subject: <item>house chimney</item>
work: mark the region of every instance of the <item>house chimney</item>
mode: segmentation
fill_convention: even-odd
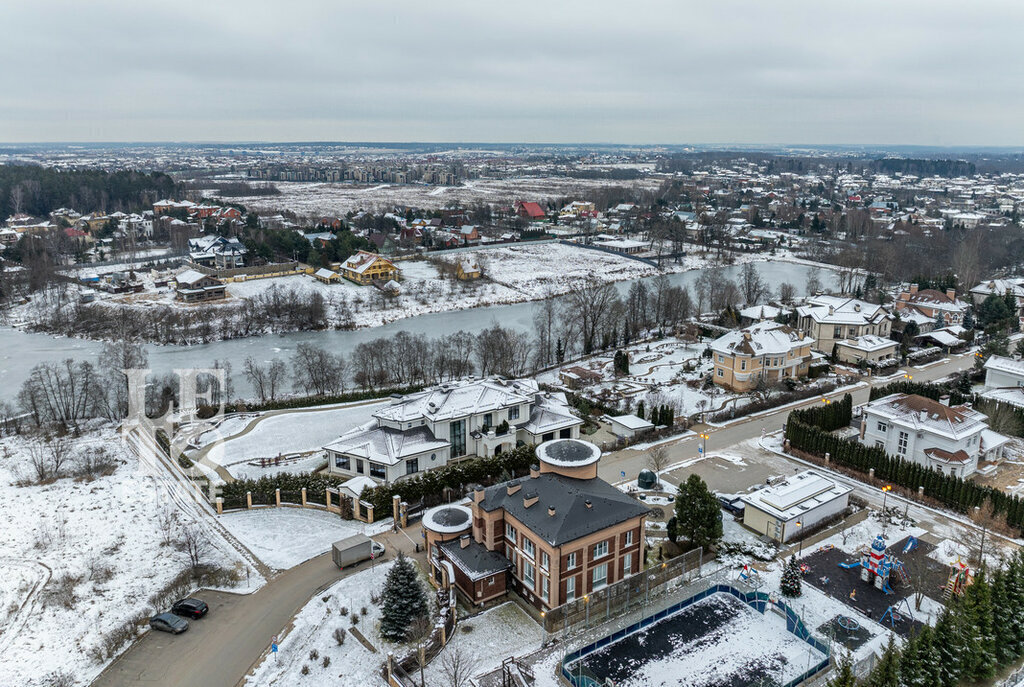
[[[950,406],[950,395],[942,395],[944,396],[940,396],[939,402],[943,405],[948,406],[946,407]]]
[[[539,477],[540,473],[539,464],[530,464],[530,478],[535,479]]]
[[[914,283],[910,285],[910,294],[916,294],[918,291],[918,284]]]
[[[951,288],[950,288],[946,290],[946,294],[947,296],[950,300],[955,301],[956,299],[956,293],[955,289]]]
[[[592,503],[588,498],[585,502],[585,505],[587,509],[592,509]]]
[[[746,341],[750,341],[752,337],[751,338],[751,333],[748,331],[744,331],[743,334],[743,339]]]
[[[539,499],[537,492],[533,491],[524,494],[523,501],[524,508],[529,508],[533,505],[537,503]]]
[[[484,499],[485,491],[484,487],[481,485],[475,485],[473,489],[473,503],[480,503]]]
[[[556,510],[555,506],[552,505],[548,507],[548,517],[552,517],[556,514]]]
[[[459,540],[460,548],[464,549],[470,544],[471,538],[469,534],[462,534]]]
[[[507,495],[511,496],[518,492],[521,488],[521,484],[517,481],[512,481],[507,484]]]
[[[829,305],[828,308],[829,316],[834,315],[834,307],[831,305]]]

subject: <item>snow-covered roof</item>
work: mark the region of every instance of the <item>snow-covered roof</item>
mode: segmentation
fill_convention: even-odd
[[[863,335],[861,336],[838,341],[836,345],[840,345],[867,353],[872,353],[890,348],[895,349],[898,345],[896,341],[875,335]]]
[[[381,260],[393,265],[390,261],[377,254],[364,251],[360,251],[345,260],[342,264],[340,268],[345,269],[361,274],[377,261]]]
[[[340,275],[326,268],[319,268],[314,274],[319,277],[327,279],[337,277]]]
[[[189,269],[178,274],[175,279],[178,284],[191,285],[209,276],[194,270]]]
[[[922,396],[896,393],[883,397],[869,403],[865,406],[865,413],[887,420],[892,423],[918,431],[927,431],[954,439],[958,439],[981,432],[986,426],[987,416],[967,406],[949,406]]]
[[[1024,379],[1024,360],[1017,360],[1010,358],[996,355],[992,355],[985,361],[984,368],[987,370],[994,370],[1015,376]]]
[[[376,462],[391,465],[397,464],[400,460],[427,452],[440,450],[448,446],[448,442],[436,439],[425,426],[402,431],[387,427],[379,427],[373,422],[345,433],[337,440],[325,446],[327,450]]]
[[[755,305],[743,309],[739,311],[741,317],[752,320],[771,320],[777,317],[781,314],[791,312],[782,308],[770,305]]]
[[[632,414],[627,414],[608,418],[613,423],[618,424],[630,430],[640,430],[653,428],[654,424],[649,421]]]
[[[789,521],[799,517],[808,511],[821,505],[842,497],[852,491],[851,487],[838,484],[812,470],[807,470],[773,486],[765,487],[742,497],[744,503],[784,521]]]
[[[465,417],[472,414],[483,413],[531,402],[540,389],[534,380],[507,381],[493,378],[478,380],[459,380],[394,399],[392,404],[374,414],[377,419],[404,423],[428,418],[432,421],[443,421]]]
[[[997,295],[1001,296],[1008,293],[1017,296],[1024,297],[1024,279],[993,279],[982,282],[970,289],[970,293],[980,295]]]
[[[810,317],[817,323],[848,325],[861,325],[879,322],[892,316],[881,306],[857,299],[822,295],[809,298],[806,304],[797,308],[798,317]]]
[[[547,441],[536,447],[536,457],[540,462],[557,467],[576,468],[592,464],[598,461],[601,456],[600,448],[589,442],[577,439],[566,438]]]
[[[810,344],[810,340],[805,341],[795,329],[772,321],[763,321],[746,328],[729,332],[711,343],[710,346],[713,351],[729,354],[739,354],[755,356],[784,354]]]

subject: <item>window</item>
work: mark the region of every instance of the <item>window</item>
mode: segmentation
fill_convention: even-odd
[[[899,433],[897,453],[901,455],[906,455],[907,451],[908,443],[908,433],[901,431]]]
[[[364,467],[363,460],[361,459],[356,459],[356,469],[359,474],[364,474]]]
[[[540,567],[542,571],[549,571],[549,556],[547,552],[542,551],[540,561]]]
[[[489,428],[493,426],[493,417],[492,413],[486,413],[483,418],[483,424],[485,428]]]
[[[418,458],[414,458],[406,461],[406,474],[413,474],[419,471],[418,462]]]
[[[372,462],[369,462],[369,476],[380,479],[386,479],[386,470],[384,465]]]
[[[602,564],[595,567],[592,572],[592,590],[595,591],[607,585],[607,564]]]
[[[568,554],[567,559],[566,569],[569,570],[576,568],[576,553],[575,552]]]
[[[887,431],[887,424],[883,422],[878,422],[877,425],[877,429],[879,432],[886,433]]]
[[[885,445],[885,442],[881,440],[876,440],[875,443],[875,447],[879,448],[884,449]]]
[[[520,413],[519,406],[515,406],[510,408],[509,407],[508,416],[509,421],[519,419]]]
[[[624,554],[623,561],[623,574],[624,576],[632,574],[632,553]]]
[[[720,354],[718,356],[718,362],[720,363],[724,363],[724,356]]]
[[[516,542],[516,529],[509,523],[505,523],[505,537],[512,542]]]
[[[842,335],[842,328],[838,326],[837,326],[835,327],[834,328],[834,338],[840,338]]]
[[[335,456],[335,467],[340,469],[349,470],[351,469],[351,462],[349,457],[337,454]]]
[[[715,371],[717,372],[717,376],[722,377],[724,377],[724,372],[722,368],[719,368]]]
[[[549,600],[549,578],[545,575],[541,575],[540,580],[540,593],[541,599],[545,602]]]
[[[575,587],[576,577],[571,577],[566,580],[566,595],[565,602],[570,602],[575,600]]]
[[[523,572],[522,581],[525,586],[531,589],[534,589],[535,583],[535,569],[532,563],[524,559],[523,564]]]
[[[565,439],[572,438],[571,433],[572,435],[572,428],[564,428],[559,431],[559,438]]]
[[[533,542],[524,536],[522,544],[523,554],[532,559],[535,557],[535,547]]]
[[[550,432],[542,435],[542,441],[550,441],[554,439],[554,432]]]
[[[593,558],[596,559],[600,558],[608,554],[608,541],[603,541],[598,543],[594,546],[593,553]]]
[[[625,546],[627,547],[633,545],[633,534],[635,533],[631,530],[626,532],[625,539]]]
[[[740,364],[740,369],[742,370],[746,370],[746,360],[742,360]]]
[[[457,457],[465,455],[466,451],[465,420],[458,420],[450,423],[450,438],[452,456]]]

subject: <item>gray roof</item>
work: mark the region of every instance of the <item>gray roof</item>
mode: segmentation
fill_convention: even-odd
[[[351,430],[323,448],[336,452],[391,465],[401,460],[430,451],[437,451],[448,446],[448,442],[436,439],[426,427],[417,427],[409,430],[401,431],[386,427],[376,427],[371,424]]]
[[[472,540],[465,548],[461,547],[459,539],[442,542],[439,546],[444,552],[446,556],[452,563],[466,574],[470,579],[475,581],[511,569],[511,562],[501,554],[489,550],[481,544]]]
[[[521,522],[537,536],[553,546],[558,546],[648,513],[649,508],[599,478],[587,479],[576,479],[553,473],[544,473],[534,478],[523,478],[512,481],[521,483],[521,488],[512,495],[507,495],[507,482],[488,488],[480,505],[486,512],[501,508]],[[524,506],[524,494],[537,494],[539,501],[528,508]],[[549,515],[549,506],[555,506],[555,515]],[[590,509],[585,503],[590,500]]]

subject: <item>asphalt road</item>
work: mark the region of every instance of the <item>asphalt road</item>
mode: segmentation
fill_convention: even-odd
[[[209,604],[210,612],[203,619],[191,621],[189,630],[177,636],[159,632],[148,632],[96,679],[93,684],[99,687],[117,687],[129,685],[158,685],[162,687],[234,687],[269,646],[272,636],[281,631],[315,593],[343,577],[363,569],[363,564],[341,573],[326,553],[280,574],[252,595],[239,595],[223,592],[203,592],[195,594]]]

